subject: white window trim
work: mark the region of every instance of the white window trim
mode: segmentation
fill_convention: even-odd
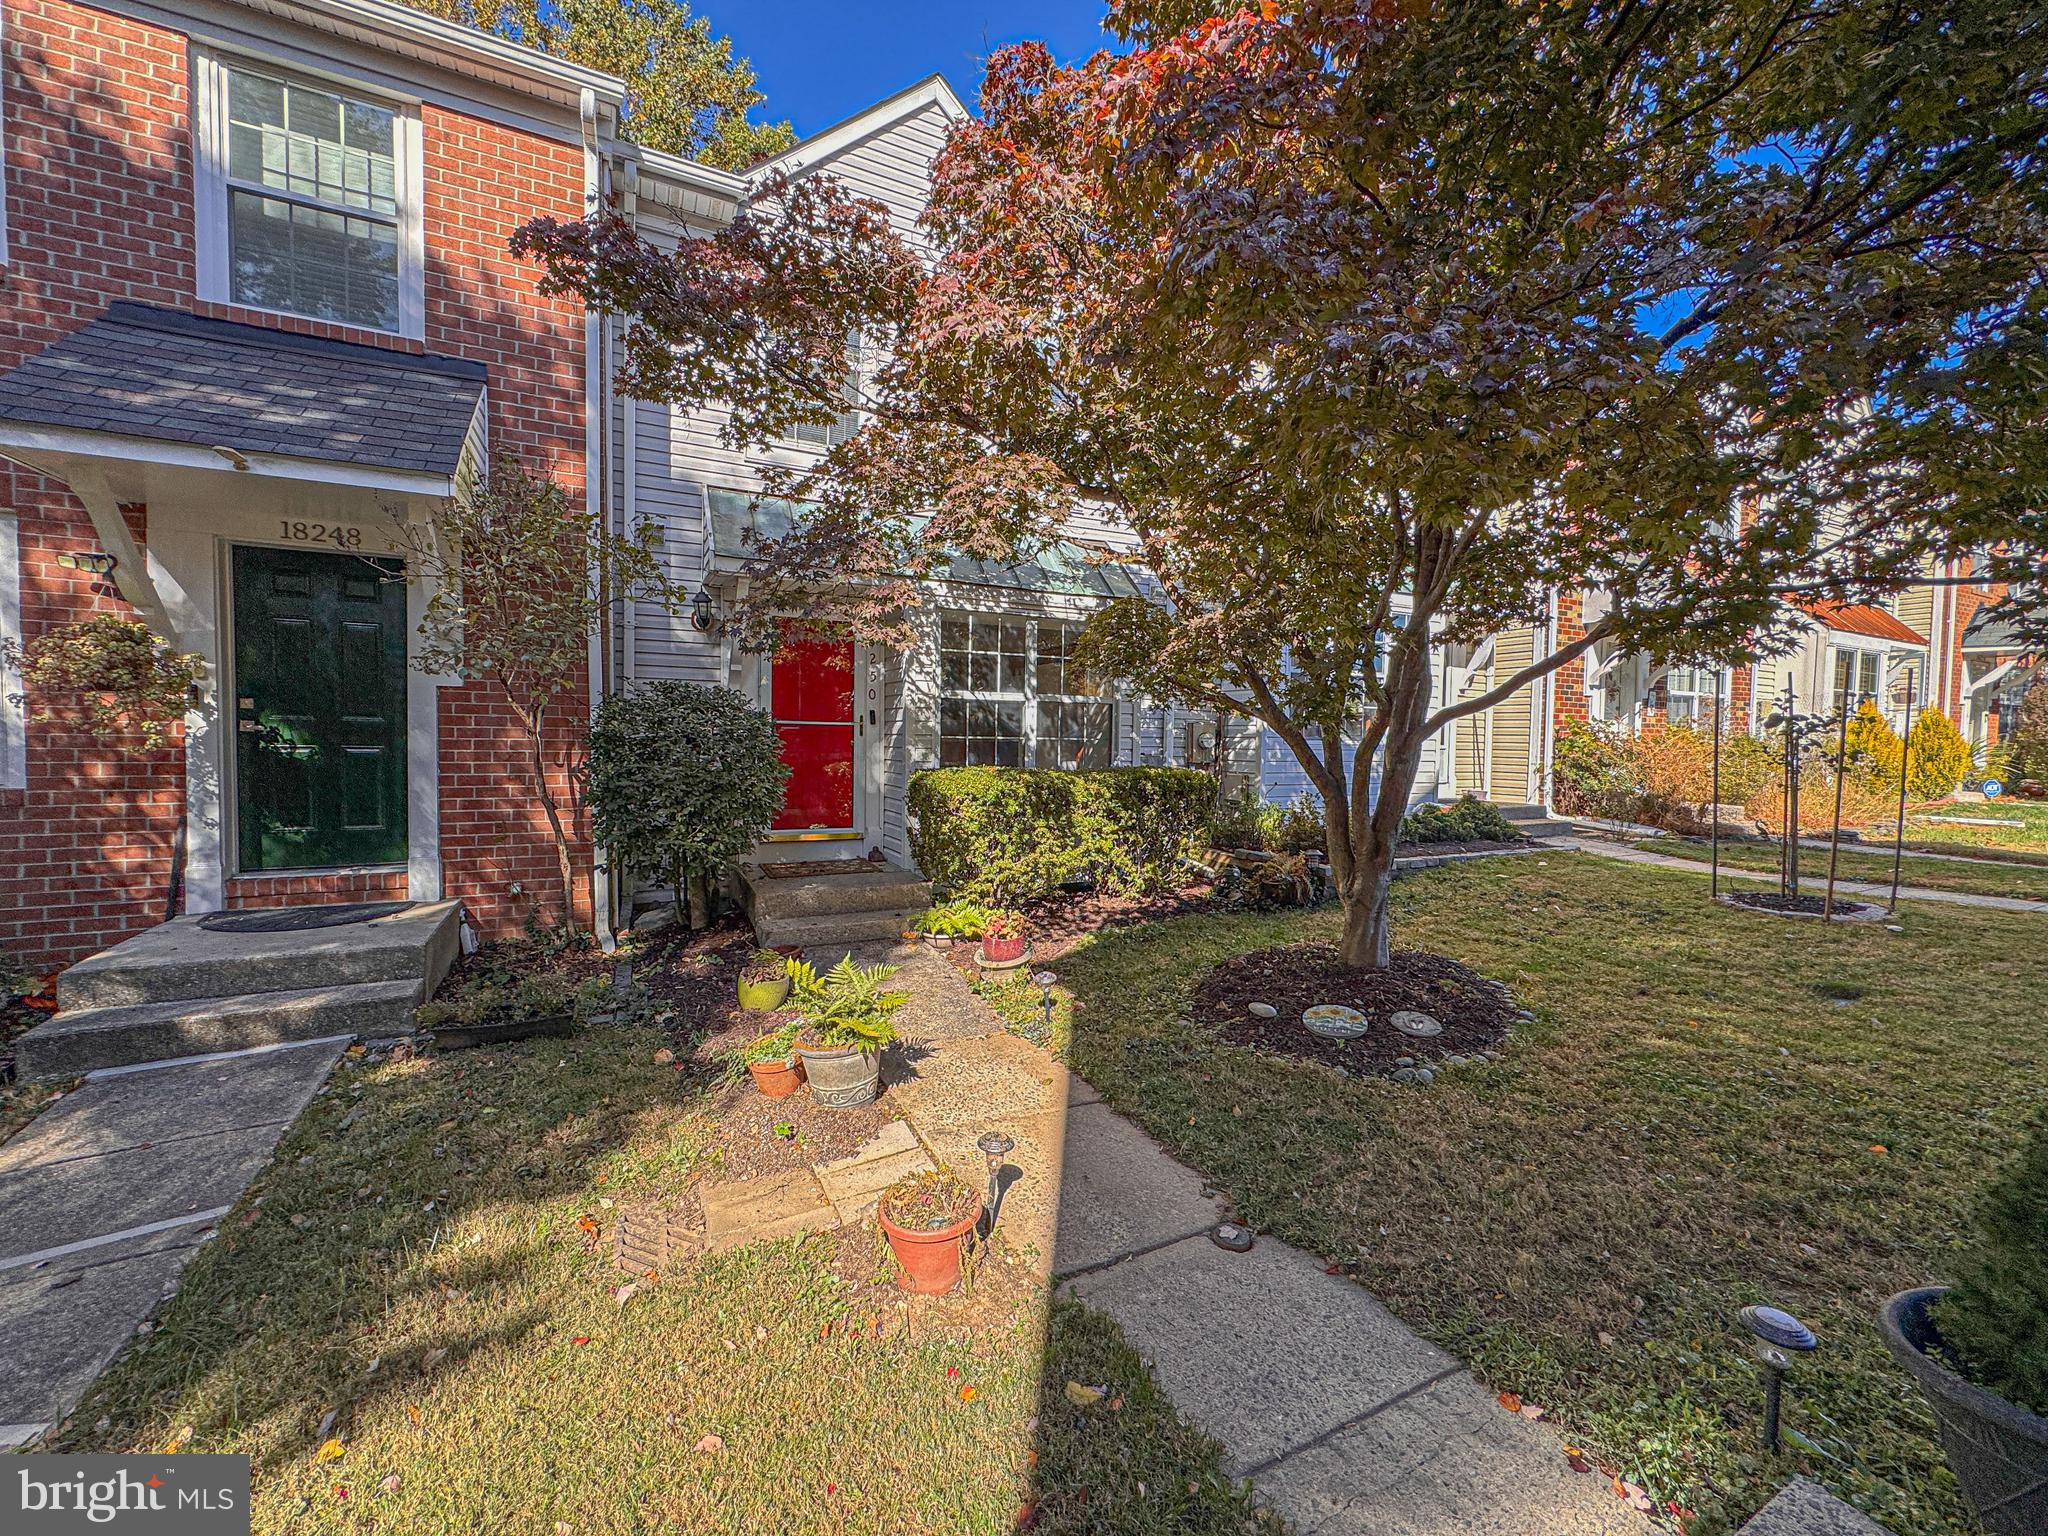
[[[0,789],[25,789],[27,784],[25,710],[21,698],[23,685],[19,668],[10,661],[0,661]],[[23,637],[22,626],[18,515],[10,511],[0,511],[0,640],[19,644]]]
[[[1038,762],[1042,740],[1037,713],[1042,702],[1101,702],[1110,709],[1108,767],[1118,762],[1120,731],[1119,700],[1113,687],[1106,685],[1099,694],[1040,694],[1037,684],[1040,624],[1051,623],[1079,627],[1084,619],[1056,614],[1031,614],[950,607],[939,614],[934,655],[937,674],[932,739],[938,765],[943,766],[944,741],[943,712],[946,701],[1018,706],[1021,719],[1019,768],[1067,771],[1062,765]],[[1023,690],[1018,693],[944,687],[944,622],[947,618],[986,619],[998,622],[1020,618],[1026,627]]]
[[[1892,648],[1880,640],[1873,639],[1865,644],[1837,637],[1827,648],[1825,683],[1828,710],[1834,711],[1842,708],[1843,700],[1837,688],[1836,675],[1839,656],[1874,657],[1876,661],[1876,685],[1868,698],[1883,711],[1892,674],[1891,660]]]
[[[1729,669],[1709,666],[1667,667],[1664,680],[1665,712],[1667,721],[1695,722],[1704,719],[1710,722],[1717,697],[1725,700],[1730,690],[1728,686]],[[1700,686],[1694,689],[1679,689],[1673,686],[1673,677],[1682,672],[1691,672]],[[1675,715],[1672,708],[1673,697],[1691,700],[1691,714]]]
[[[321,78],[265,59],[193,50],[195,167],[195,239],[198,299],[246,310],[423,341],[425,336],[423,194],[425,185],[419,104],[355,85]],[[391,108],[394,113],[394,161],[399,257],[399,326],[392,330],[241,303],[231,296],[228,214],[227,75],[234,66]]]

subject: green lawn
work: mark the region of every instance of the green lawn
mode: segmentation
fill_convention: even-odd
[[[1267,1528],[1218,1466],[1215,1446],[1179,1422],[1111,1323],[1074,1305],[1052,1308],[1024,1262],[981,1264],[972,1295],[903,1305],[869,1231],[754,1246],[662,1277],[621,1301],[608,1238],[615,1204],[682,1190],[719,1156],[712,1082],[654,1061],[668,1037],[649,1027],[595,1026],[577,1037],[403,1061],[351,1059],[283,1143],[273,1165],[190,1267],[154,1331],[129,1346],[52,1447],[83,1453],[169,1446],[253,1456],[257,1532],[392,1532],[428,1536],[740,1531],[1002,1533],[1036,1500],[1038,1531],[1237,1533]],[[1064,1396],[1068,1379],[1108,1388],[1102,1403],[1078,1410]]]
[[[1900,861],[1902,885],[1938,890],[2048,901],[2048,866],[1987,861],[1968,863],[1953,859],[1906,856]],[[1838,871],[1839,879],[1889,885],[1893,871],[1892,854],[1842,847]],[[1774,872],[1779,868],[1779,852],[1774,846],[1755,843],[1724,843],[1720,851],[1724,867]],[[1634,846],[1642,850],[1706,863],[1711,857],[1710,844],[1701,840],[1670,837],[1638,841]],[[1803,847],[1800,852],[1802,887],[1818,895],[1824,887],[1830,862],[1829,850]]]
[[[1208,967],[1246,949],[1336,934],[1334,912],[1198,917],[1100,935],[1057,964],[1074,1004],[1055,1024],[1075,1066],[1113,1102],[1233,1195],[1250,1221],[1342,1264],[1409,1321],[1470,1362],[1492,1383],[1545,1407],[1629,1476],[1701,1511],[1700,1532],[1746,1516],[1799,1464],[1904,1536],[1955,1532],[1963,1517],[1922,1401],[1884,1351],[1872,1319],[1884,1295],[1949,1271],[1977,1190],[2011,1152],[2048,1068],[2048,953],[2041,916],[1907,905],[1901,935],[1876,926],[1821,928],[1711,906],[1703,878],[1560,853],[1431,871],[1397,883],[1398,945],[1442,950],[1508,983],[1538,1017],[1515,1031],[1503,1062],[1454,1072],[1426,1089],[1355,1078],[1235,1049],[1176,1019]],[[1768,1466],[1756,1448],[1761,1386],[1733,1322],[1739,1305],[1768,1299],[1805,1317],[1823,1342],[1787,1409],[1797,1456]],[[1030,997],[1022,987],[1003,999],[1022,1018]]]
[[[2048,803],[2002,800],[1985,803],[1958,803],[1908,812],[1907,842],[1964,850],[1972,847],[2048,855]],[[1972,821],[1998,821],[2000,825],[1959,825],[1931,818],[1967,818]]]

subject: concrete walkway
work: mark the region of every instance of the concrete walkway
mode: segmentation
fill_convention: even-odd
[[[1611,859],[1692,873],[1707,879],[1711,873],[1707,862],[1660,854],[1591,836],[1554,839],[1552,848],[1581,851]],[[2048,903],[2026,899],[1901,886],[1898,898],[2006,911],[2048,913]],[[1837,879],[1836,891],[1882,904],[1890,900],[1890,885]],[[1742,880],[1775,884],[1780,877],[1775,873],[1736,869],[1723,865],[1721,872],[1723,880]],[[1823,869],[1820,880],[1805,876],[1802,887],[1817,895],[1826,875]]]
[[[1374,1536],[1640,1536],[1650,1523],[1614,1495],[1605,1477],[1573,1473],[1552,1430],[1506,1411],[1456,1360],[1410,1331],[1355,1282],[1326,1274],[1321,1260],[1267,1236],[1242,1256],[1214,1246],[1207,1234],[1224,1213],[1217,1196],[1048,1054],[1008,1034],[948,961],[928,951],[899,948],[862,957],[892,961],[912,999],[902,1014],[914,1061],[889,1094],[933,1156],[961,1171],[981,1168],[974,1138],[992,1128],[1016,1139],[1000,1229],[1058,1288],[1115,1318],[1185,1416],[1222,1443],[1229,1471],[1252,1479],[1261,1496],[1306,1536],[1372,1532]]]
[[[329,1074],[347,1041],[331,1039],[96,1072],[0,1148],[0,1446],[21,1445],[60,1421],[163,1298],[174,1291],[183,1266],[270,1159],[277,1142]]]

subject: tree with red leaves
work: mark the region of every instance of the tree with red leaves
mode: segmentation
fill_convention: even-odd
[[[2043,285],[2048,36],[1996,0],[1942,9],[1710,0],[1654,6],[1635,0],[1309,0],[1244,8],[1118,0],[1110,18],[1132,49],[1064,69],[1033,44],[991,60],[977,119],[957,126],[936,165],[924,229],[906,232],[826,177],[768,181],[730,227],[662,254],[611,213],[521,232],[552,285],[626,317],[625,388],[682,407],[725,406],[733,440],[757,443],[858,406],[864,427],[777,489],[809,507],[794,532],[757,551],[753,618],[828,596],[837,624],[896,639],[926,577],[956,552],[1008,558],[1087,504],[1129,527],[1159,596],[1112,605],[1088,623],[1089,658],[1150,694],[1251,714],[1286,742],[1321,795],[1349,963],[1389,963],[1388,886],[1398,828],[1428,739],[1607,640],[1672,658],[1738,655],[1768,644],[1786,598],[1876,598],[1965,550],[2005,575],[2039,564],[2048,496]],[[1542,619],[1556,591],[1595,585],[1610,598],[1587,633],[1474,698],[1435,704],[1436,649]]]

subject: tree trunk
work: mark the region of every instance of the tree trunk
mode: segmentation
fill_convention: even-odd
[[[529,737],[529,770],[535,794],[548,821],[557,858],[560,878],[560,922],[565,929],[574,926],[573,896],[574,882],[572,847],[561,819],[557,803],[548,785],[545,758],[545,704],[522,708],[514,698],[514,707]]]
[[[1389,844],[1373,860],[1360,862],[1348,887],[1340,888],[1343,907],[1343,930],[1338,957],[1344,965],[1370,969],[1386,969],[1391,963],[1391,927],[1389,907],[1393,851]]]
[[[688,880],[687,890],[689,926],[694,930],[701,930],[709,926],[709,901],[707,888],[708,876],[694,873]]]

